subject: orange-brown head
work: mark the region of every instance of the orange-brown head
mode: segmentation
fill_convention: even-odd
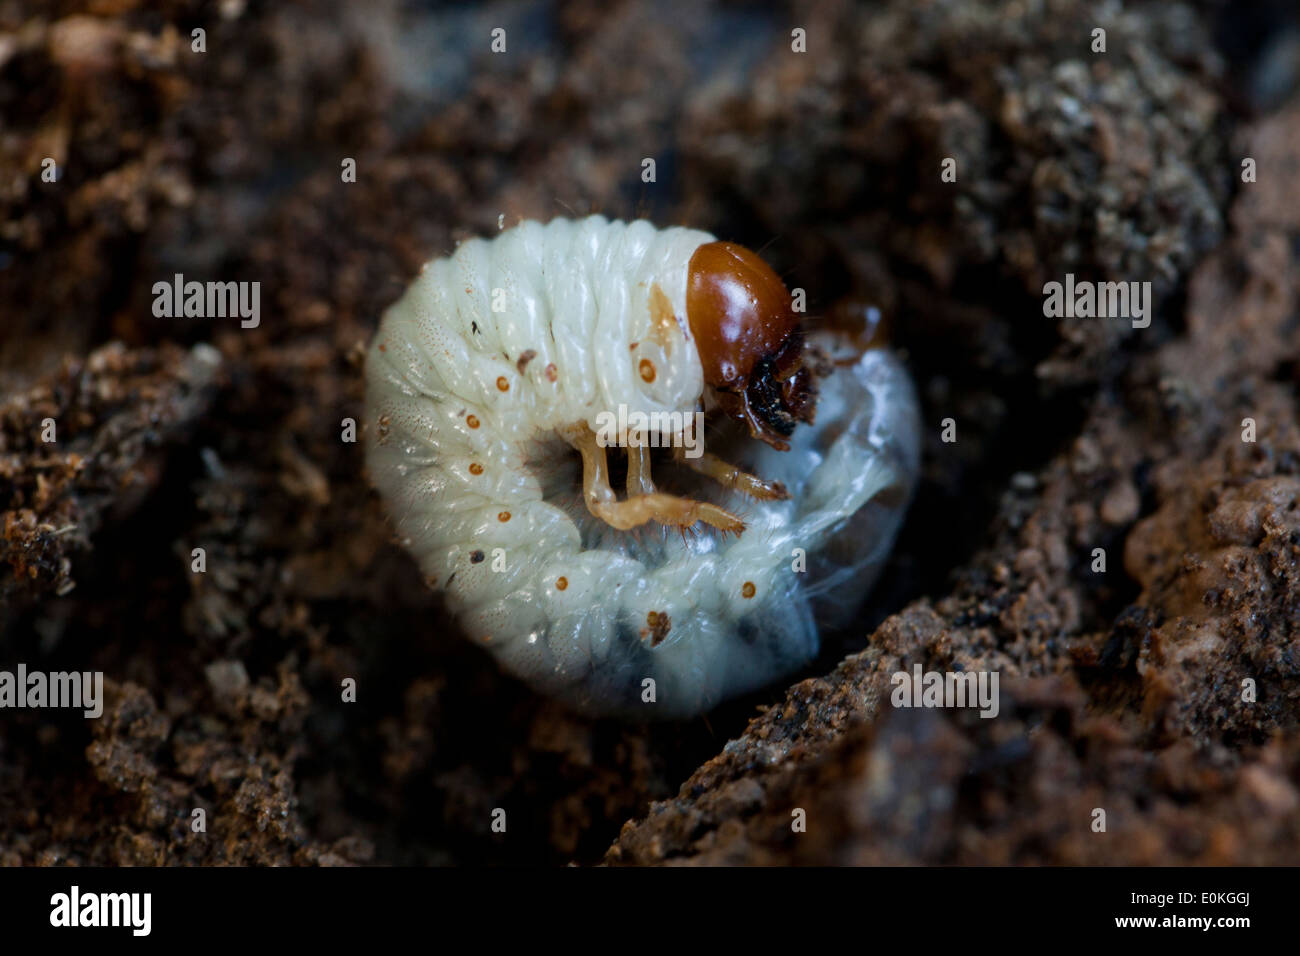
[[[783,451],[789,448],[787,439],[799,421],[812,423],[816,400],[815,375],[804,363],[803,339],[786,285],[764,261],[746,247],[727,242],[702,244],[690,258],[687,291],[687,317],[703,367],[704,378],[726,413],[746,423],[752,435]]]

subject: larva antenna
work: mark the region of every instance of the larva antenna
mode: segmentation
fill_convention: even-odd
[[[765,243],[754,251],[756,255],[762,256],[764,252],[776,242],[783,237],[780,233],[774,233]],[[786,276],[782,276],[783,280]]]
[[[823,329],[827,327],[828,317],[825,310],[820,310],[816,311],[810,311],[804,314],[802,323],[798,332],[806,338],[808,337],[809,333]]]

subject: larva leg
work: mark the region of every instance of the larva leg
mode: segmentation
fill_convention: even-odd
[[[674,450],[675,460],[693,470],[717,481],[727,488],[737,490],[759,500],[779,500],[788,498],[790,494],[781,482],[765,480],[744,471],[707,452],[695,458],[686,457],[683,448],[679,447]]]
[[[625,500],[599,503],[589,506],[592,513],[619,530],[627,530],[652,521],[685,528],[702,521],[724,532],[742,533],[745,527],[744,523],[739,517],[716,505],[661,493],[647,494]]]
[[[716,505],[656,492],[637,495],[619,502],[610,486],[605,449],[597,441],[594,433],[585,423],[564,431],[564,437],[582,454],[584,498],[591,513],[618,530],[628,530],[651,521],[686,528],[698,522],[703,522],[723,531],[741,533],[746,525],[739,517]],[[648,474],[648,462],[640,465]]]
[[[657,491],[650,474],[650,457],[648,448],[641,446],[634,446],[630,445],[627,449],[628,461],[628,468],[626,488],[629,497],[653,494]]]

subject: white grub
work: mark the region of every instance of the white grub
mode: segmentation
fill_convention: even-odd
[[[875,348],[838,363],[820,383],[815,423],[796,426],[787,452],[755,440],[737,423],[708,418],[707,448],[755,475],[785,484],[789,498],[759,501],[670,463],[657,471],[677,494],[713,503],[745,519],[742,534],[725,534],[700,524],[686,531],[654,522],[619,531],[584,509],[581,468],[563,437],[624,405],[630,412],[691,415],[707,406],[701,362],[686,316],[688,262],[709,233],[594,218],[521,223],[489,240],[473,239],[428,265],[385,316],[367,354],[367,467],[403,539],[430,584],[441,589],[467,636],[488,649],[509,672],[582,711],[650,719],[696,715],[731,696],[767,685],[811,660],[818,648],[818,622],[843,622],[860,605],[886,558],[907,505],[918,469],[919,417],[912,382],[891,352]],[[827,333],[812,333],[808,341],[842,357],[845,342]],[[652,316],[654,297],[666,297],[676,324]]]

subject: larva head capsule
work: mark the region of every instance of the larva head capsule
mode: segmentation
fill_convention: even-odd
[[[706,379],[724,412],[748,424],[751,435],[782,451],[789,448],[786,439],[799,421],[813,422],[817,393],[814,370],[805,363],[802,334],[787,288],[774,271],[751,250],[736,244],[722,241],[703,244],[693,253],[688,266],[687,317]]]

